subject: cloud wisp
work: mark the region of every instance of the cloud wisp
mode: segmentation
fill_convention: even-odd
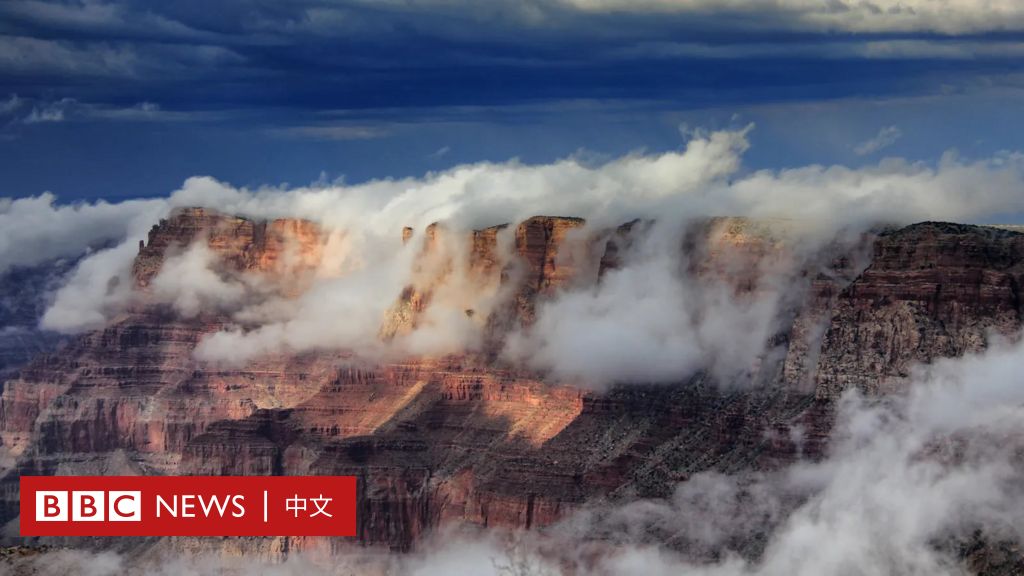
[[[854,149],[855,154],[862,156],[870,155],[887,148],[896,143],[902,136],[902,131],[896,126],[884,127],[873,137],[857,145]]]

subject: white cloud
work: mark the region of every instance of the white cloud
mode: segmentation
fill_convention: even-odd
[[[56,292],[54,301],[43,315],[40,323],[43,328],[65,333],[72,333],[101,328],[132,299],[132,279],[130,275],[130,264],[137,251],[131,242],[125,242],[115,247],[99,251],[83,260],[69,276],[67,282]]]
[[[166,44],[134,44],[88,41],[74,41],[18,36],[0,36],[0,72],[11,74],[31,74],[36,76],[85,77],[101,78],[190,77],[198,70],[214,69],[221,65],[236,65],[244,61],[243,57],[229,48],[214,45]]]
[[[408,278],[413,250],[398,254],[359,254],[358,259],[367,258],[377,265],[359,268],[338,276],[324,278],[289,307],[282,308],[283,304],[270,305],[275,314],[285,309],[285,318],[268,322],[256,329],[245,333],[235,330],[220,332],[202,341],[196,351],[197,358],[238,363],[260,355],[287,350],[352,349],[367,355],[378,353],[380,346],[377,336],[386,311],[397,299]],[[334,259],[329,256],[323,269],[351,267],[347,252]],[[249,317],[258,316],[267,309],[263,305],[256,310],[244,310],[241,314]]]
[[[435,151],[428,155],[428,157],[437,159],[445,156],[451,151],[450,147],[446,145],[441,147]]]
[[[0,70],[9,73],[38,73],[43,72],[81,76],[118,77],[130,77],[136,75],[141,65],[140,58],[134,49],[126,47],[116,47],[100,44],[91,44],[82,46],[60,41],[17,36],[0,36]]]
[[[378,180],[352,185],[325,183],[299,188],[238,189],[210,178],[191,178],[170,199],[56,207],[51,197],[8,201],[0,215],[6,233],[0,239],[0,266],[80,254],[86,244],[119,239],[126,243],[115,250],[89,257],[58,295],[43,324],[64,331],[91,329],[109,317],[123,291],[109,289],[110,277],[126,279],[136,247],[150,225],[174,206],[208,206],[228,213],[260,218],[297,217],[321,223],[334,243],[311,290],[293,301],[265,294],[236,311],[240,326],[204,340],[199,356],[240,361],[269,350],[355,347],[380,354],[378,335],[384,313],[413,279],[410,263],[419,242],[403,248],[399,240],[404,225],[421,231],[431,222],[444,221],[454,234],[506,222],[519,222],[536,214],[577,215],[588,219],[587,234],[639,217],[655,218],[669,226],[667,239],[688,219],[724,215],[796,219],[807,239],[822,243],[844,228],[855,230],[881,221],[905,223],[923,220],[969,220],[1020,209],[1024,178],[1024,154],[1004,153],[988,159],[966,160],[949,153],[933,164],[892,159],[855,169],[839,166],[812,166],[783,170],[742,171],[742,155],[749,145],[748,129],[694,133],[684,149],[658,154],[633,154],[592,166],[575,157],[537,166],[513,162],[464,165],[418,178]],[[753,298],[739,299],[713,286],[704,286],[666,267],[676,255],[665,249],[640,245],[628,272],[609,274],[600,285],[578,285],[539,307],[536,331],[513,339],[509,354],[527,354],[534,365],[567,377],[596,378],[585,362],[587,355],[617,360],[603,378],[625,377],[628,366],[653,379],[668,379],[709,358],[742,371],[750,357],[730,355],[733,334],[746,334],[752,351],[770,330],[781,291],[768,284]],[[467,295],[468,282],[458,269],[436,286],[437,296],[418,330],[394,340],[391,351],[426,353],[455,352],[480,340],[481,325],[466,318],[465,309],[489,310],[498,294]],[[212,300],[185,294],[181,309],[191,314]],[[656,286],[642,287],[629,283],[629,271],[660,279]],[[643,323],[626,323],[629,307],[645,312]],[[174,303],[173,290],[188,290],[175,283],[162,297]],[[636,328],[617,334],[614,326],[625,324]],[[332,319],[343,316],[350,319],[343,326]]]
[[[9,131],[17,126],[70,121],[84,122],[95,121],[134,122],[169,122],[219,118],[223,115],[216,113],[163,110],[158,104],[144,101],[128,107],[120,107],[79,101],[72,98],[53,100],[26,98],[11,95],[6,102],[0,102],[0,116],[9,115],[13,117],[0,129]]]
[[[332,347],[375,349],[382,316],[411,278],[406,257],[394,254],[402,225],[419,228],[442,219],[455,231],[509,221],[518,222],[533,214],[574,214],[590,219],[590,232],[640,216],[656,217],[669,225],[667,236],[650,238],[661,245],[641,245],[624,272],[608,274],[600,284],[576,287],[539,306],[536,327],[511,339],[509,357],[526,359],[530,365],[593,385],[628,377],[662,381],[682,377],[703,363],[741,372],[753,363],[772,329],[780,299],[787,291],[767,281],[755,297],[738,298],[717,286],[703,286],[676,270],[679,224],[689,218],[727,214],[770,218],[789,217],[801,221],[800,234],[822,243],[847,226],[855,230],[882,221],[900,223],[929,219],[964,220],[1015,209],[1024,185],[1024,157],[1013,153],[978,161],[965,161],[948,154],[936,165],[890,160],[860,169],[818,166],[738,175],[748,132],[696,133],[684,151],[648,156],[632,155],[592,167],[568,159],[548,165],[486,164],[463,166],[419,180],[411,179],[309,189],[250,191],[233,189],[211,180],[192,180],[174,197],[177,204],[200,198],[231,211],[268,216],[291,215],[316,219],[335,231],[346,231],[351,252],[365,257],[343,264],[359,272],[326,281],[298,301],[296,316],[246,332],[236,330],[216,335],[200,344],[201,358],[242,360],[269,350]],[[480,340],[480,327],[464,321],[465,295],[432,304],[433,322],[395,343],[408,353],[421,341],[444,342],[431,352],[455,352]],[[348,312],[353,319],[342,329],[326,319]],[[455,274],[440,288],[467,284],[467,280]],[[778,265],[773,278],[778,282],[788,270]],[[652,278],[651,285],[636,285],[634,277]],[[736,333],[747,338],[737,347]],[[809,246],[802,257],[814,255]]]
[[[25,124],[33,124],[42,123],[61,122],[65,120],[65,110],[69,107],[75,104],[74,100],[66,98],[55,102],[36,105],[32,109],[30,113],[20,120]]]
[[[246,286],[242,283],[218,272],[219,263],[214,252],[200,241],[191,245],[184,253],[169,256],[151,283],[154,296],[159,300],[171,303],[178,312],[186,317],[193,317],[203,311],[217,310],[227,306],[238,305],[246,294]]]
[[[889,147],[896,143],[902,135],[902,131],[896,126],[883,127],[874,137],[873,137],[857,145],[854,150],[857,155],[869,155]]]
[[[746,381],[773,330],[782,295],[801,291],[795,279],[776,287],[775,280],[792,274],[794,263],[772,258],[754,263],[731,251],[726,244],[716,245],[719,265],[733,258],[736,271],[758,266],[762,271],[759,291],[740,296],[724,279],[697,277],[689,271],[699,263],[687,261],[680,248],[686,231],[680,222],[657,223],[646,236],[641,236],[630,250],[623,251],[624,267],[607,272],[600,282],[563,293],[539,306],[536,325],[513,334],[505,354],[512,360],[588,387],[602,387],[615,382],[676,382],[701,369],[709,369],[719,382],[739,385]]]
[[[163,122],[178,121],[202,118],[211,118],[215,116],[204,113],[163,110],[158,104],[144,101],[129,107],[115,107],[92,104],[81,104],[78,111],[84,119],[93,120],[132,121],[156,121]]]
[[[140,235],[158,219],[166,200],[131,200],[118,203],[100,202],[58,205],[53,194],[45,193],[37,196],[14,199],[0,199],[0,274],[12,266],[37,264],[55,258],[81,255],[91,247],[98,247],[108,242],[123,239],[130,230]]]

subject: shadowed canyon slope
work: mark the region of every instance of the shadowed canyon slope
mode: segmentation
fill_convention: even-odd
[[[345,242],[306,222],[290,220],[259,222],[199,209],[180,210],[152,229],[133,266],[138,297],[106,327],[74,339],[57,353],[39,356],[4,384],[0,405],[0,451],[9,470],[2,480],[1,519],[16,518],[19,474],[353,474],[360,479],[359,541],[407,550],[429,529],[451,522],[530,528],[550,524],[592,499],[663,496],[696,472],[773,469],[802,456],[817,458],[825,451],[836,400],[849,387],[873,394],[897,390],[913,364],[984,349],[993,338],[1019,333],[1023,316],[1024,233],[971,226],[927,222],[830,244],[800,258],[785,240],[788,223],[714,219],[691,224],[677,244],[680,272],[739,301],[755,301],[774,289],[777,299],[761,349],[750,351],[748,363],[698,367],[675,383],[618,382],[603,388],[516,362],[506,349],[536,324],[546,305],[565,292],[606,282],[613,273],[627,273],[632,247],[650,232],[651,222],[636,221],[608,230],[591,230],[578,218],[546,217],[464,233],[438,225],[396,233],[394,242],[413,248],[411,282],[396,297],[375,334],[385,350],[372,357],[326,346],[293,352],[284,347],[237,364],[195,357],[197,344],[224,329],[250,330],[254,319],[237,314],[247,300],[272,296],[286,302],[307,290],[324,272],[323,260]],[[215,306],[189,306],[161,298],[162,272],[172,259],[190,254],[199,245],[213,272],[238,288]],[[469,351],[434,355],[398,354],[385,346],[417,334],[442,304],[457,311],[479,336]],[[298,539],[285,547],[299,549],[311,543]]]

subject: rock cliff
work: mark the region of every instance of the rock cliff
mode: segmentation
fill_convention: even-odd
[[[927,363],[936,358],[957,356],[984,349],[992,337],[1017,335],[1022,327],[1022,282],[1024,278],[1024,234],[992,228],[928,222],[884,234],[876,241],[870,266],[839,294],[824,340],[817,375],[817,396],[832,400],[845,389],[854,387],[869,393],[883,393],[899,386],[915,363]]]
[[[161,305],[139,305],[103,329],[77,338],[58,354],[41,355],[4,383],[0,403],[0,451],[11,467],[0,481],[0,519],[16,518],[18,474],[351,474],[360,478],[359,541],[407,551],[425,531],[450,522],[531,528],[550,524],[591,499],[667,495],[677,483],[698,472],[768,469],[824,451],[834,399],[848,386],[873,391],[895,386],[913,363],[983,348],[993,332],[1009,335],[1021,326],[1024,235],[986,228],[927,223],[880,235],[864,263],[857,249],[839,245],[820,255],[814,267],[793,271],[794,295],[785,301],[771,346],[780,352],[760,363],[756,387],[729,388],[700,370],[676,385],[622,385],[605,392],[584,391],[503,362],[488,352],[367,362],[341,350],[267,355],[236,369],[200,362],[191,355],[198,341],[231,321],[216,312],[186,319]],[[388,339],[414,326],[444,276],[458,272],[509,296],[486,320],[492,334],[533,322],[537,304],[584,277],[595,281],[607,270],[621,267],[631,242],[650,227],[639,221],[608,231],[588,231],[580,218],[536,217],[515,225],[459,233],[435,225],[421,232],[407,229],[394,239],[417,251],[415,280],[382,323],[380,337]],[[231,271],[275,275],[286,269],[310,275],[323,254],[324,234],[310,223],[286,220],[263,222],[194,209],[179,211],[151,231],[133,267],[139,289],[143,294],[169,254],[203,241]],[[791,257],[787,247],[769,232],[736,220],[708,222],[680,248],[681,262],[727,283],[737,292],[760,291],[757,272]],[[251,543],[264,554],[321,545],[302,538],[286,544],[271,539]]]
[[[289,219],[261,221],[229,216],[202,208],[178,209],[169,219],[162,221],[151,229],[147,242],[140,241],[139,251],[132,272],[138,286],[146,288],[157,274],[168,256],[183,250],[200,239],[228,269],[240,272],[256,272],[270,275],[277,279],[293,282],[308,274],[321,261],[326,240],[325,236],[318,226],[308,221]]]

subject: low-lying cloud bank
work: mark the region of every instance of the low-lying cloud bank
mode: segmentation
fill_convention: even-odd
[[[57,204],[54,194],[45,193],[38,196],[16,199],[0,198],[0,270],[1,274],[16,266],[30,266],[57,258],[77,256],[92,248],[102,248],[107,243],[123,240],[127,237],[141,237],[152,223],[166,211],[166,200],[130,200],[117,203],[99,202],[68,205]]]
[[[89,254],[68,278],[41,321],[44,328],[70,333],[101,327],[135,298],[129,269],[148,228],[175,207],[202,206],[253,218],[302,218],[317,222],[326,232],[325,256],[308,291],[297,298],[276,298],[250,279],[225,277],[211,255],[195,249],[171,256],[151,292],[188,317],[210,308],[229,309],[240,325],[205,340],[197,352],[201,359],[240,362],[267,352],[346,348],[369,353],[380,350],[381,319],[406,286],[418,283],[413,267],[422,235],[404,247],[399,240],[405,225],[420,231],[437,220],[455,233],[544,214],[586,217],[585,236],[636,218],[657,220],[651,234],[629,250],[625,267],[592,284],[571,287],[540,305],[534,329],[512,337],[506,354],[566,378],[670,380],[710,357],[721,357],[720,365],[741,365],[750,359],[727,356],[738,334],[747,335],[752,350],[768,336],[785,292],[786,275],[813,263],[815,250],[837,238],[846,241],[877,222],[903,224],[924,220],[970,221],[1023,209],[1024,153],[1007,152],[985,159],[966,159],[949,152],[933,164],[891,158],[860,168],[816,165],[778,170],[745,171],[741,162],[752,126],[732,130],[694,133],[682,149],[660,154],[633,154],[594,166],[576,157],[537,166],[517,162],[468,164],[418,178],[376,180],[354,185],[332,184],[293,188],[240,189],[207,177],[191,178],[169,198],[61,206],[49,195],[0,203],[0,270],[80,254],[92,247],[118,243]],[[774,264],[754,296],[736,299],[723,288],[698,283],[679,265],[677,248],[689,222],[717,215],[798,221],[796,259]],[[416,332],[393,339],[403,352],[439,354],[471,347],[481,339],[482,313],[469,320],[464,309],[491,306],[500,294],[489,293],[466,306],[466,271],[456,269],[435,288],[433,307]],[[507,259],[511,229],[498,235]]]
[[[568,521],[577,534],[604,534],[623,545],[622,553],[609,555],[594,572],[612,574],[743,574],[957,574],[967,572],[962,552],[980,536],[989,546],[1021,544],[1024,509],[1019,500],[1024,472],[1019,454],[1024,423],[1024,384],[1018,368],[1024,359],[1024,342],[961,359],[947,359],[917,370],[907,393],[885,398],[865,399],[851,392],[841,402],[828,458],[818,463],[801,462],[772,475],[745,479],[705,474],[681,485],[671,502],[638,502],[608,512],[599,511]],[[736,543],[751,545],[752,538],[764,543],[763,553],[752,559]],[[654,533],[675,544],[676,551],[649,541]],[[708,552],[714,552],[715,561],[707,561]]]

